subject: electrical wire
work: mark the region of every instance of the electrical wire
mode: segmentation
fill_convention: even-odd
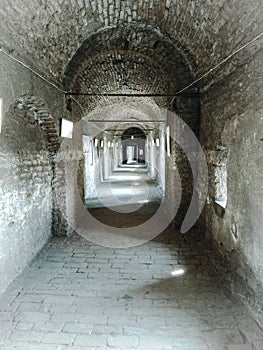
[[[59,91],[65,94],[66,92],[66,91],[61,89],[55,84],[51,82],[40,74],[33,69],[32,68],[21,61],[8,53],[2,49],[0,47],[0,52],[7,56],[11,59],[20,64],[27,69],[36,75],[41,79],[58,90]]]
[[[259,34],[247,43],[242,46],[224,59],[219,63],[204,74],[177,92],[176,93],[171,102],[172,105],[177,95],[179,95],[203,79],[221,66],[238,53],[250,45],[257,40],[262,36],[263,36],[263,32]],[[27,69],[44,81],[55,88],[56,89],[66,95],[71,93],[60,88],[54,83],[53,83],[44,77],[29,66],[24,63],[18,59],[14,57],[1,48],[0,47],[0,52],[7,56],[11,59],[15,61],[20,64]],[[80,107],[80,108],[83,114],[85,110],[83,106],[73,97],[70,98]]]
[[[21,65],[25,68],[27,69],[37,76],[42,80],[50,85],[65,95],[67,94],[67,91],[60,88],[54,83],[50,81],[37,72],[29,66],[20,60],[11,55],[1,48],[0,47],[0,52],[1,52],[8,57]],[[70,98],[78,105],[81,110],[81,111],[84,116],[84,107],[73,97]]]
[[[245,44],[241,47],[228,56],[219,63],[204,74],[200,77],[188,85],[177,92],[171,102],[171,105],[176,97],[176,96],[180,94],[200,81],[211,73],[225,63],[231,58],[244,49],[260,38],[263,34],[263,32],[262,32],[259,34],[247,43]]]

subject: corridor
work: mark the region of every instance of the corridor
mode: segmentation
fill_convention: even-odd
[[[258,0],[0,0],[0,350],[263,350],[263,217],[262,213],[263,183],[263,1]]]
[[[108,207],[114,207],[117,211],[121,210],[121,206],[125,204],[126,210],[130,211],[127,206],[142,204],[161,201],[162,197],[162,192],[155,180],[152,180],[149,175],[147,166],[142,166],[138,167],[134,166],[130,167],[126,166],[120,166],[112,172],[110,176],[102,181],[98,181],[96,184],[96,196],[92,198],[86,198],[86,208],[97,208],[105,206]]]
[[[263,332],[249,314],[248,310],[233,296],[228,293],[222,279],[212,266],[211,259],[213,252],[195,232],[185,235],[175,234],[168,228],[163,234],[154,240],[138,247],[125,249],[112,249],[94,245],[76,235],[70,238],[53,238],[47,246],[26,270],[8,289],[0,301],[0,350],[96,350],[112,349],[169,350],[263,350]]]

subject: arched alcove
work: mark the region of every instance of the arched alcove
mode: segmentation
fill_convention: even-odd
[[[132,164],[136,165],[141,164],[145,164],[145,143],[146,137],[145,132],[141,129],[137,127],[130,127],[124,131],[121,136],[122,144],[123,159],[122,164]]]

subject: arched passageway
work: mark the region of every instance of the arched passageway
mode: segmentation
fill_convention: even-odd
[[[262,1],[231,0],[227,1],[163,0],[147,1],[92,0],[64,1],[2,0],[0,15],[0,179],[1,183],[0,240],[0,341],[0,349],[69,350],[104,349],[223,350],[262,350],[262,293],[263,287],[262,224],[262,115],[263,111],[262,60]],[[19,280],[15,279],[39,251],[40,253]],[[66,138],[61,129],[61,118],[70,129]],[[51,236],[64,236],[52,238],[45,249],[41,250]]]
[[[144,132],[144,131],[138,128],[129,128],[124,131],[121,137],[122,143],[121,142],[122,148],[122,158],[123,156],[122,164],[132,164],[134,165],[145,164],[145,152],[146,154],[145,145],[146,136]]]

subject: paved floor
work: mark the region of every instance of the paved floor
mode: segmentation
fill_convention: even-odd
[[[152,180],[149,176],[147,167],[129,167],[126,165],[117,169],[106,179],[102,182],[100,181],[96,183],[96,190],[97,198],[86,198],[86,208],[100,208],[105,206],[113,208],[118,211],[122,211],[124,205],[127,210],[127,206],[132,205],[141,205],[145,203],[155,202],[157,200],[161,201],[162,195],[161,190],[156,186],[156,182]]]
[[[239,350],[263,350],[263,332],[248,314],[248,310],[237,301],[229,299],[217,284],[217,279],[208,259],[209,252],[197,235],[172,235],[168,229],[162,236],[141,246],[127,249],[112,249],[94,245],[78,236],[62,239],[53,239],[21,277],[15,281],[0,301],[0,349],[38,350],[133,349],[147,350],[178,349],[183,350],[218,349]]]
[[[195,233],[182,236],[168,228],[162,235],[149,242],[133,248],[119,249],[108,248],[94,244],[76,235],[70,238],[54,238],[26,270],[10,287],[0,301],[0,350],[100,350],[104,349],[167,350],[171,349],[188,350],[263,350],[263,333],[257,324],[249,315],[248,310],[237,301],[225,295],[223,286],[218,285],[219,280],[209,260],[210,250]],[[124,228],[148,220],[158,207],[158,191],[150,184],[147,191],[142,190],[149,198],[141,208],[131,214],[125,213],[119,214],[103,207],[92,209],[93,215],[108,225]],[[138,187],[143,186],[142,182],[150,183],[147,178],[140,177]],[[118,176],[115,190],[126,183],[118,184]]]

